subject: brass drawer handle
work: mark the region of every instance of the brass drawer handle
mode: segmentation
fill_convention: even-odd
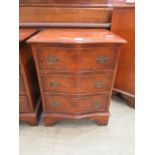
[[[95,82],[95,87],[97,88],[101,88],[105,85],[103,83],[99,82]]]
[[[55,64],[58,60],[59,59],[55,56],[51,56],[46,58],[48,63],[51,64]]]
[[[57,107],[61,105],[61,103],[56,101],[53,101],[51,104],[52,106]]]
[[[101,64],[102,64],[106,63],[109,59],[110,58],[103,56],[99,56],[101,57],[96,57],[96,63]]]
[[[56,81],[52,81],[54,82],[50,82],[49,85],[49,86],[56,87],[60,86],[60,83]]]
[[[93,108],[97,109],[101,108],[101,104],[102,106],[101,102],[93,102],[92,107],[93,105]]]

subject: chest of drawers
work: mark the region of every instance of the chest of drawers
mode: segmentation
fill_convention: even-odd
[[[105,125],[108,123],[109,115],[109,108],[111,93],[119,57],[120,48],[122,44],[126,43],[126,41],[113,33],[109,32],[108,30],[98,29],[52,29],[48,30],[44,30],[31,38],[27,42],[31,44],[39,81],[43,105],[44,115],[44,122],[46,126],[51,125],[62,119],[76,119],[87,118],[96,121],[100,125]]]
[[[38,83],[35,66],[34,63],[32,55],[32,52],[30,47],[25,41],[30,37],[37,32],[35,29],[20,29],[19,34],[20,32],[19,39],[20,50],[19,53],[19,60],[20,64],[19,69],[19,116],[20,121],[28,123],[31,125],[36,125],[38,121],[38,117],[41,105],[40,103],[40,99]]]

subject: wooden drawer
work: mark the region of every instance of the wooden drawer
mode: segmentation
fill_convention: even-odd
[[[117,61],[117,55],[118,53],[115,46],[105,46],[105,47],[85,48],[58,48],[52,47],[38,48],[37,51],[37,59],[39,67],[42,70],[48,70],[60,72],[86,72],[108,69],[114,69]]]
[[[45,99],[45,103],[44,107],[45,112],[61,113],[76,114],[83,114],[97,112],[104,112],[108,110],[109,104],[109,97],[105,95],[99,95],[97,96],[83,96],[75,98],[60,96],[47,96],[43,99]]]
[[[109,92],[111,88],[112,81],[113,75],[113,71],[105,71],[100,74],[96,74],[78,75],[63,75],[57,74],[43,75],[41,76],[43,89],[44,92],[53,93],[64,93],[75,94],[90,93],[105,92]]]
[[[22,112],[31,112],[30,107],[28,100],[29,99],[25,96],[20,96],[19,99],[19,111]]]
[[[21,72],[19,72],[19,93],[21,94],[25,94],[25,87],[23,79]]]
[[[32,7],[26,7],[22,6],[24,7],[20,7],[19,12],[20,10],[19,17],[20,15],[19,19],[20,23],[37,23],[44,24],[48,23],[49,24],[54,23],[58,25],[59,27],[59,24],[68,23],[68,25],[77,24],[99,24],[110,23],[111,21],[112,12],[112,8],[91,8],[73,7],[48,7],[44,6]]]

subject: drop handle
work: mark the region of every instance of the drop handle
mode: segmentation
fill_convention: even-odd
[[[60,86],[60,83],[56,81],[52,81],[54,82],[50,82],[49,85],[49,86],[54,87],[56,87]]]
[[[59,59],[55,56],[48,56],[50,57],[46,57],[46,59],[49,64],[53,64],[57,63]]]
[[[107,63],[106,62],[110,59],[108,57],[104,56],[99,56],[97,57],[96,58],[96,63],[101,64]]]
[[[53,101],[51,104],[52,106],[57,107],[61,105],[61,103],[56,101]]]
[[[93,101],[92,107],[93,105],[93,108],[97,109],[101,108],[101,104],[102,106],[101,102],[96,102],[98,101],[94,102]]]
[[[105,85],[103,83],[99,82],[95,82],[95,87],[97,88],[101,88]]]

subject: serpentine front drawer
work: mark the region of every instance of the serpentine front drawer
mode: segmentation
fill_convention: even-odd
[[[109,70],[109,69],[113,70],[117,62],[117,59],[118,53],[115,51],[119,48],[117,47],[109,45],[103,47],[81,48],[75,48],[67,47],[69,48],[59,47],[39,47],[38,46],[36,56],[37,54],[37,59],[39,66],[40,70],[49,70],[61,72],[83,72],[98,71],[106,69]]]
[[[45,112],[60,113],[77,114],[83,114],[97,112],[106,112],[108,109],[109,96],[107,95],[105,95],[101,94],[103,95],[93,96],[86,96],[74,97],[64,96],[45,96],[45,103],[44,107]]]
[[[113,75],[113,71],[106,71],[96,74],[88,74],[76,75],[78,74],[73,75],[69,75],[51,74],[42,74],[41,77],[41,81],[44,93],[53,94],[57,93],[68,94],[78,94],[93,93],[97,93],[102,92],[109,93],[110,90],[112,85]]]

